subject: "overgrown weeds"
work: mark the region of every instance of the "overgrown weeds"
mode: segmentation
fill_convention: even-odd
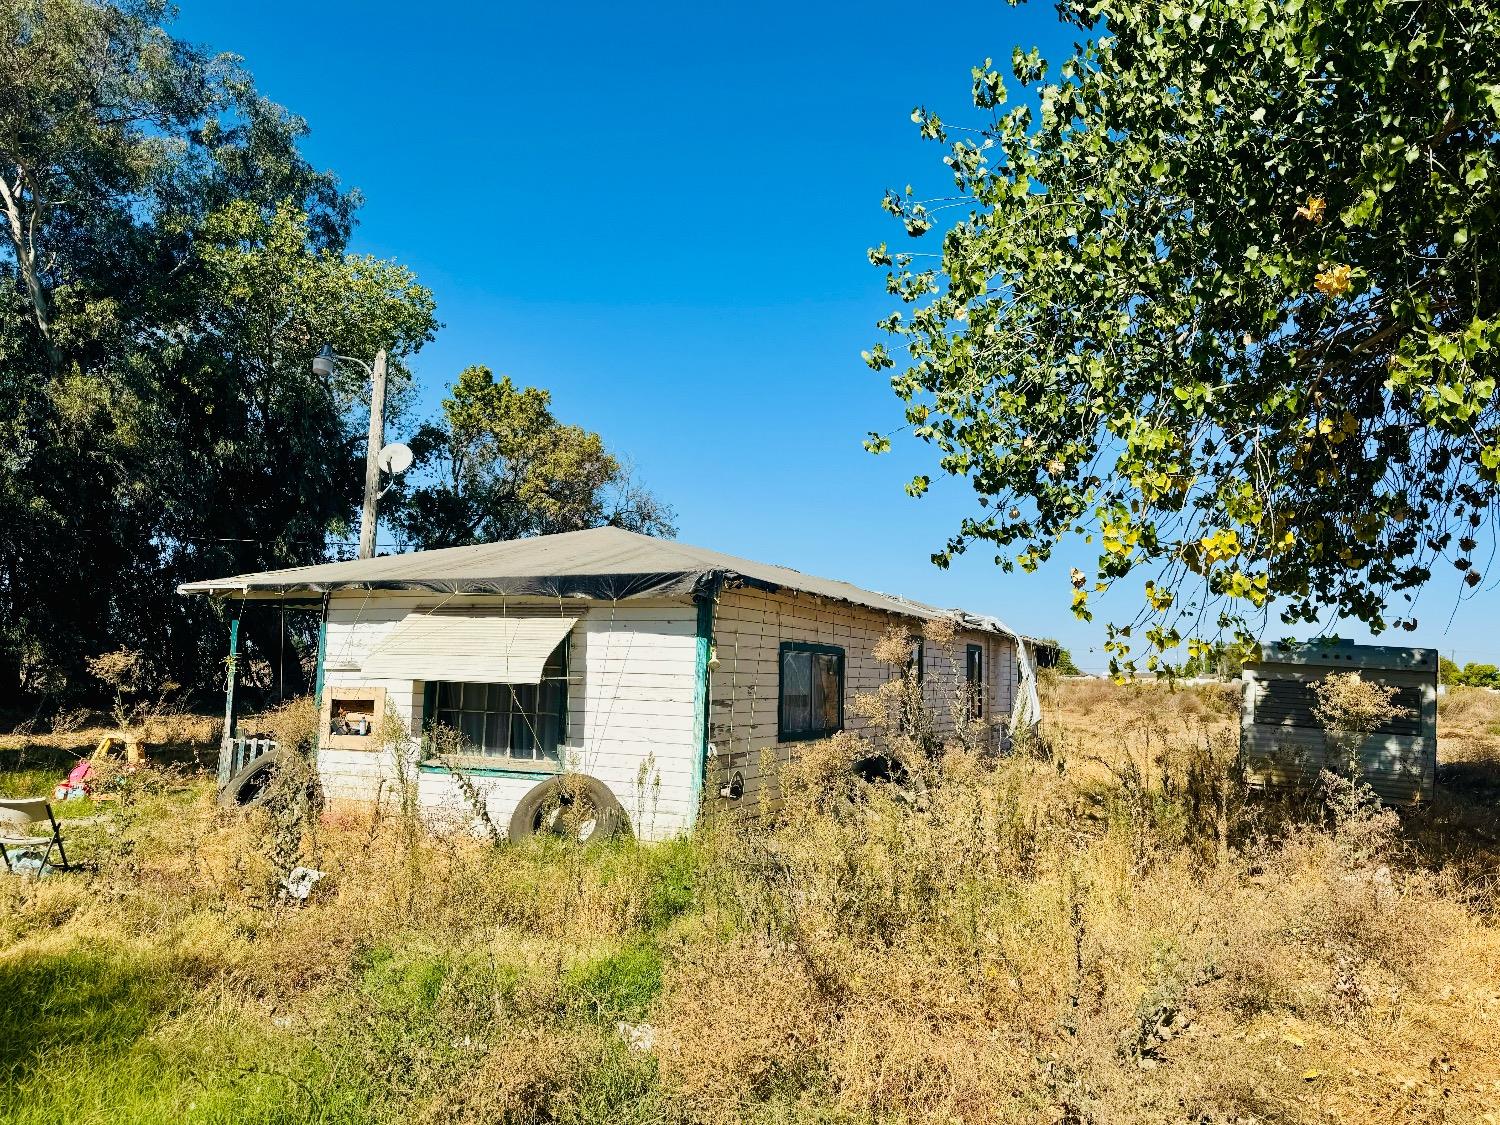
[[[302,817],[294,858],[327,874],[302,904],[276,892],[275,872],[293,858],[292,839],[272,816],[221,811],[204,781],[147,768],[75,836],[90,874],[0,882],[0,1115],[14,1121],[901,1122],[1471,1122],[1500,1111],[1500,946],[1484,884],[1427,853],[1411,822],[1369,806],[1332,821],[1268,807],[1248,797],[1234,765],[1232,713],[1216,695],[1136,688],[1051,687],[1052,756],[987,756],[954,739],[870,744],[848,736],[809,746],[787,773],[775,823],[721,823],[693,838],[648,846],[628,838],[583,847],[552,839],[497,846],[484,835],[427,831],[396,792],[382,809]],[[1481,738],[1490,713],[1462,700],[1466,737]]]
[[[1189,702],[1161,687],[1086,688],[1084,730],[1057,723],[1048,733],[1060,756],[990,760],[949,742],[926,769],[916,801],[887,779],[861,780],[850,770],[871,748],[847,736],[809,750],[788,773],[776,829],[726,824],[704,844],[708,926],[670,974],[659,1012],[663,1074],[705,1121],[827,1114],[833,1119],[1001,1122],[1477,1120],[1497,1107],[1496,1054],[1470,1021],[1495,1022],[1500,944],[1487,918],[1450,878],[1411,866],[1393,813],[1354,801],[1333,822],[1288,820],[1283,810],[1251,802],[1237,768],[1229,709],[1218,691]],[[1120,718],[1109,742],[1092,725],[1101,711]]]

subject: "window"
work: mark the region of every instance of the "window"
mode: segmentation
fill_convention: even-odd
[[[320,745],[330,749],[363,750],[372,751],[378,749],[379,740],[376,734],[380,719],[385,713],[385,690],[381,688],[325,686],[321,708],[321,726]]]
[[[922,688],[925,672],[925,641],[920,635],[914,635],[909,638],[910,654],[904,673],[907,681],[904,687],[901,705],[901,718],[905,731],[910,732],[916,728],[922,717]]]
[[[966,679],[969,695],[970,718],[974,720],[983,719],[985,711],[984,649],[982,645],[968,644],[966,650]]]
[[[843,728],[844,651],[837,647],[783,641],[780,651],[778,741],[795,741],[822,738],[837,732]]]
[[[438,723],[461,734],[467,753],[523,762],[557,763],[565,735],[567,714],[567,641],[563,641],[548,658],[538,684],[430,682],[426,685],[425,710],[428,724]]]

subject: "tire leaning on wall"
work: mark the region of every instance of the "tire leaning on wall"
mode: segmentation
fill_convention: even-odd
[[[534,836],[554,836],[585,842],[630,833],[631,827],[626,813],[608,786],[593,777],[577,774],[566,774],[553,777],[533,787],[518,803],[511,819],[508,834],[510,840],[517,841]]]
[[[218,803],[223,807],[231,809],[253,807],[265,802],[271,790],[271,784],[280,765],[282,756],[280,750],[272,750],[254,759],[231,778],[218,795]]]
[[[260,755],[235,774],[219,793],[217,799],[219,806],[228,809],[250,809],[264,804],[276,789],[276,777],[286,761],[286,752],[279,749]],[[307,798],[313,808],[321,807],[321,790],[314,772],[307,780]],[[284,795],[289,795],[289,790],[283,789]]]

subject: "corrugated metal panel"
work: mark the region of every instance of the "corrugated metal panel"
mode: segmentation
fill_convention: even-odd
[[[1264,785],[1315,784],[1327,760],[1326,737],[1321,730],[1302,728],[1282,728],[1253,724],[1242,729],[1241,756],[1250,781]],[[1435,779],[1435,754],[1431,740],[1373,736],[1359,750],[1359,776],[1385,800],[1405,803],[1430,797]]]
[[[1315,715],[1316,700],[1311,681],[1284,678],[1264,681],[1253,697],[1255,723],[1259,725],[1322,729]],[[1396,689],[1392,703],[1408,712],[1381,727],[1377,734],[1413,737],[1421,736],[1423,725],[1422,715],[1423,691],[1419,684],[1393,685]]]
[[[451,613],[409,613],[362,662],[361,669],[365,676],[430,681],[532,684],[539,683],[547,659],[573,628],[576,619],[568,617],[521,617]]]
[[[1344,670],[1357,671],[1369,681],[1397,689],[1394,702],[1410,712],[1369,737],[1358,750],[1358,775],[1385,800],[1400,803],[1429,799],[1433,795],[1436,771],[1436,651],[1425,649],[1311,643],[1292,646],[1264,646],[1262,661],[1245,666],[1240,755],[1251,780],[1263,784],[1314,783],[1325,764],[1342,772],[1345,762],[1328,762],[1328,735],[1317,724],[1313,686],[1327,676]]]

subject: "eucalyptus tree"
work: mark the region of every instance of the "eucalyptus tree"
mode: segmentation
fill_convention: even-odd
[[[1098,548],[1092,574],[1075,567],[1063,596],[1087,619],[1094,595],[1130,576],[1145,583],[1140,615],[1109,630],[1116,667],[1174,662],[1184,641],[1194,657],[1226,632],[1246,642],[1276,616],[1289,625],[1340,614],[1379,629],[1416,627],[1415,597],[1439,565],[1456,567],[1472,592],[1494,550],[1493,519],[1500,454],[1495,378],[1500,339],[1500,149],[1500,10],[1485,0],[1069,0],[1058,7],[1080,40],[1056,70],[1034,50],[1013,52],[1009,78],[988,60],[972,71],[973,122],[959,129],[923,107],[912,114],[923,136],[942,146],[956,191],[938,200],[892,190],[884,203],[913,239],[940,237],[940,254],[872,249],[902,307],[880,325],[896,338],[865,353],[872,368],[889,369],[911,433],[935,449],[936,471],[968,479],[980,505],[933,558],[942,566],[975,543],[992,546],[1000,566],[1035,570],[1065,540],[1080,536]],[[876,432],[866,445],[880,453],[891,439]],[[932,482],[922,473],[908,487],[919,496]]]
[[[306,123],[263,97],[239,61],[174,39],[162,25],[172,13],[157,0],[0,0],[0,426],[0,703],[82,682],[85,657],[125,644],[148,652],[162,677],[194,682],[218,665],[202,610],[173,596],[175,582],[209,573],[314,561],[351,513],[358,488],[357,386],[322,384],[308,372],[308,355],[325,340],[368,352],[385,345],[399,358],[421,346],[435,328],[431,296],[402,267],[345,254],[358,197],[300,155]]]

